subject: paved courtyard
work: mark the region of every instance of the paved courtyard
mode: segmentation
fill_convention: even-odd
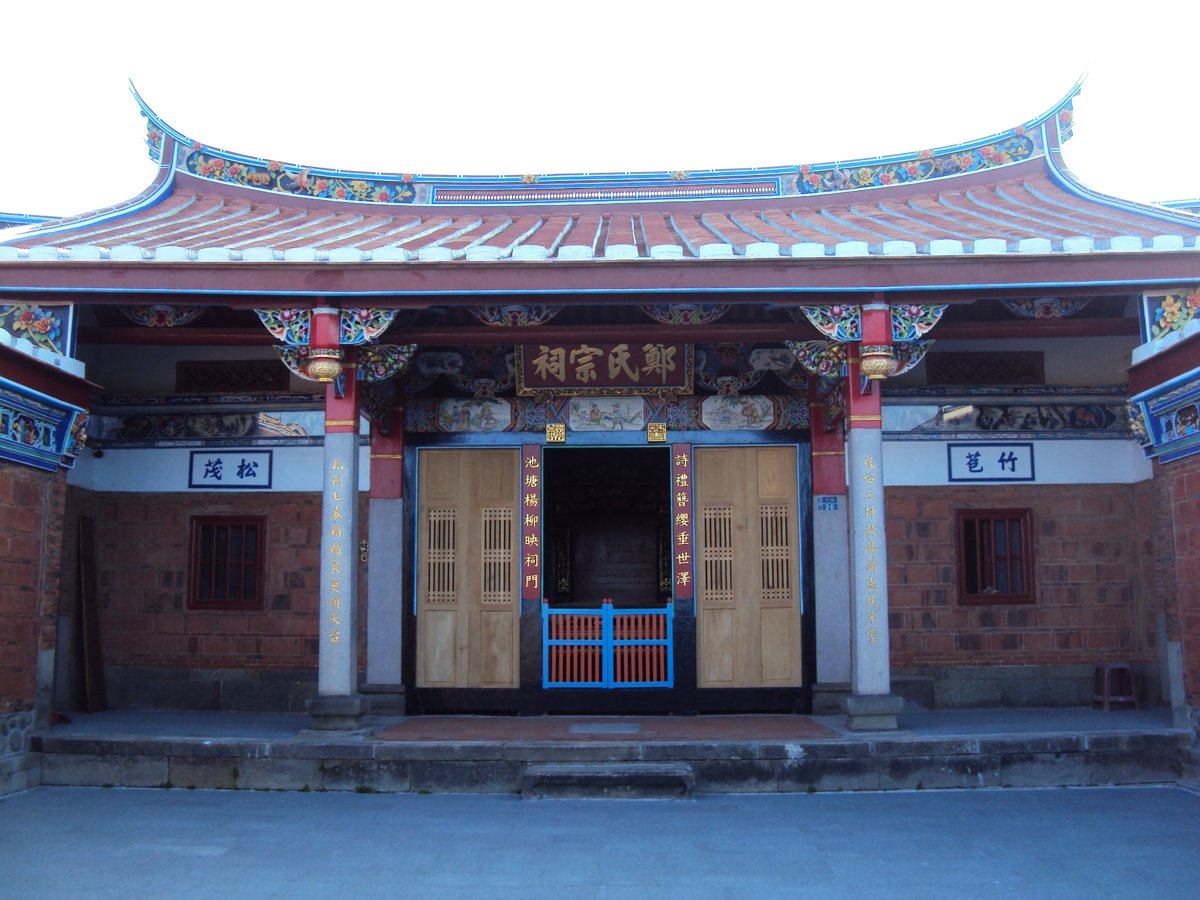
[[[523,800],[510,796],[326,793],[78,788],[42,788],[0,799],[0,896],[17,898],[358,897],[682,898],[731,897],[1193,897],[1200,880],[1200,795],[1174,787],[775,795],[711,795],[688,801]]]

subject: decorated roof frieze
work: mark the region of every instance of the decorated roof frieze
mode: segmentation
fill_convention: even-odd
[[[214,181],[271,191],[331,200],[388,204],[411,204],[417,198],[411,175],[389,176],[354,173],[290,166],[278,161],[268,161],[226,154],[206,147],[195,141],[189,149],[177,149],[177,165],[188,173]]]
[[[204,179],[252,189],[339,201],[388,204],[469,205],[628,202],[749,197],[778,197],[829,193],[927,181],[1011,165],[1046,153],[1045,129],[1054,129],[1060,142],[1070,137],[1073,120],[1073,100],[1080,90],[1079,83],[1053,109],[1011,129],[964,143],[906,153],[842,161],[768,167],[697,170],[670,169],[656,172],[463,176],[369,173],[294,164],[225,151],[191,139],[165,124],[134,91],[147,123],[146,141],[152,158],[159,162],[167,151],[168,137],[174,148],[173,167]]]
[[[923,150],[906,158],[876,162],[869,161],[812,165],[804,164],[799,167],[799,194],[815,194],[924,181],[983,170],[1018,162],[1040,155],[1045,148],[1036,134],[1026,133],[1023,128],[1019,132],[980,146],[970,146],[944,151]]]

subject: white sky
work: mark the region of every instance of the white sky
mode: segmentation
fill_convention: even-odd
[[[1089,0],[992,0],[988,3],[774,2],[507,0],[446,2],[228,3],[62,0],[6,7],[0,43],[3,125],[0,131],[0,211],[64,216],[120,202],[143,190],[154,175],[143,144],[144,123],[126,85],[130,78],[164,121],[191,138],[233,151],[315,166],[432,174],[486,174],[689,169],[813,163],[907,151],[969,140],[1014,126],[1052,107],[1086,69],[1088,75],[1064,158],[1079,179],[1098,190],[1135,200],[1200,198],[1200,77],[1195,64],[1200,2]]]

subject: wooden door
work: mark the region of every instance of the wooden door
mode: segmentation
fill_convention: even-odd
[[[419,687],[512,688],[519,685],[519,452],[515,449],[421,450],[418,510],[417,682]]]
[[[800,633],[796,449],[789,447],[706,448],[695,448],[696,480],[694,535],[696,557],[698,686],[703,687],[756,687],[799,686],[802,680]]]

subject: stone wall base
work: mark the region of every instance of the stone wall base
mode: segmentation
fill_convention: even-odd
[[[306,702],[317,695],[317,674],[315,670],[237,669],[192,669],[172,667],[105,667],[109,708],[131,708],[236,711],[306,712]]]
[[[42,784],[57,785],[320,791],[393,792],[518,793],[531,766],[549,764],[615,764],[674,763],[689,767],[698,793],[794,792],[1076,786],[1175,782],[1180,776],[1181,756],[1190,742],[1186,734],[1159,730],[1153,733],[1035,734],[914,738],[895,734],[860,735],[807,742],[696,742],[682,743],[396,742],[363,740],[361,735],[306,732],[286,740],[71,737],[49,735],[42,740]]]
[[[851,686],[849,682],[816,682],[812,688],[812,714],[817,715],[841,714],[843,699],[851,694]]]
[[[0,797],[39,786],[41,782],[41,754],[31,752],[0,757]]]
[[[892,669],[892,692],[914,705],[932,709],[1031,707],[1086,707],[1092,705],[1095,665],[1078,664],[1074,665],[983,666],[941,666],[898,668]],[[1159,668],[1157,664],[1135,664],[1140,705],[1144,708],[1159,706],[1162,701]]]
[[[34,739],[35,715],[33,709],[0,714],[0,796],[35,787],[40,784],[40,754],[32,751]]]

